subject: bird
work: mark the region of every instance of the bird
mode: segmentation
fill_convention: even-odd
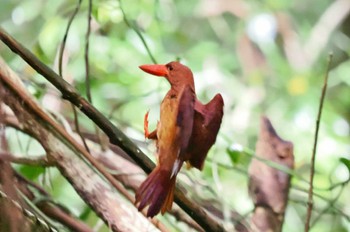
[[[144,117],[144,129],[145,137],[156,141],[157,165],[138,189],[135,196],[135,204],[140,212],[148,206],[148,208],[146,216],[152,218],[160,212],[163,214],[171,210],[174,196],[176,177],[185,162],[189,168],[192,167],[202,170],[204,165],[205,159],[209,150],[215,142],[222,121],[223,115],[224,102],[221,94],[216,94],[212,100],[206,104],[201,103],[197,98],[195,91],[195,85],[192,71],[186,66],[176,61],[173,61],[164,65],[156,64],[138,66],[141,70],[152,75],[164,77],[170,84],[170,89],[162,101],[160,108],[160,117],[156,129],[150,133],[148,129],[148,118],[149,110]]]

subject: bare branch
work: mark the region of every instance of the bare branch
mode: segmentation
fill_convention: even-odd
[[[313,184],[315,168],[316,152],[318,140],[318,134],[319,130],[322,111],[327,88],[328,78],[332,60],[333,56],[332,53],[329,57],[326,73],[324,80],[324,84],[322,90],[320,101],[316,123],[314,142],[311,159],[310,176],[310,183],[308,195],[308,203],[307,214],[305,224],[305,232],[309,231],[309,227],[312,213],[313,203]]]
[[[92,11],[92,0],[89,0],[88,3],[88,15],[87,26],[87,30],[85,38],[85,52],[84,56],[85,66],[85,75],[86,93],[88,101],[92,104],[91,90],[90,85],[90,75],[89,56],[89,41],[91,30],[91,23],[92,15],[91,17]]]
[[[154,64],[157,64],[157,62],[153,55],[152,54],[147,44],[147,43],[139,29],[137,25],[136,25],[128,19],[126,15],[123,7],[122,2],[123,1],[119,0],[120,8],[122,12],[124,21],[126,25],[134,31],[140,39],[148,54],[150,58]]]
[[[47,156],[45,155],[40,156],[36,157],[22,157],[13,155],[7,152],[1,152],[0,150],[0,160],[2,160],[18,164],[22,164],[29,165],[34,166],[32,165],[39,166],[47,167],[49,166],[53,166],[56,164],[52,161],[50,162],[47,158]]]
[[[59,58],[59,66],[58,64],[59,75],[63,77],[63,69],[62,71],[63,63],[63,59],[65,47],[68,35],[70,28],[71,25],[74,19],[80,8],[82,0],[78,0],[78,3],[73,13],[68,22],[64,36],[62,43],[60,47]]]
[[[68,32],[69,34],[70,27],[74,19],[80,8],[82,0],[78,0],[78,3],[73,13],[68,22],[64,36],[60,49],[59,54],[59,64],[58,66],[59,74],[63,79],[63,59],[65,48],[66,43],[68,36]],[[76,129],[81,139],[86,150],[89,152],[89,149],[86,143],[84,138],[81,134],[80,132],[79,121],[77,111],[74,105],[72,104],[71,104],[74,115],[74,120]],[[90,21],[89,20],[89,25],[90,25]],[[88,79],[88,75],[87,73],[87,77]],[[90,29],[90,27],[89,26],[89,31]]]

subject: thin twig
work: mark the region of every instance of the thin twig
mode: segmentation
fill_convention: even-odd
[[[219,162],[215,161],[212,159],[208,157],[207,159],[206,157],[206,161],[210,162],[211,163],[216,163],[218,166],[227,170],[233,170],[247,177],[248,176],[247,171],[243,168],[239,168],[241,167],[226,164],[222,162]]]
[[[72,111],[73,109],[74,119],[74,123],[76,131],[82,141],[83,144],[85,149],[90,153],[90,150],[85,139],[82,134],[80,128],[79,124],[79,120],[78,113],[75,106],[71,102]]]
[[[345,218],[346,218],[346,220],[350,221],[350,216],[348,215],[340,209],[341,207],[340,205],[339,208],[334,204],[332,204],[331,207],[333,210],[339,212],[339,214]],[[318,192],[314,192],[313,195],[326,203],[328,203],[334,200],[334,198],[329,198],[317,193]],[[293,188],[293,190],[299,191],[307,194],[308,193],[308,189],[305,189],[294,185]],[[303,206],[304,205],[308,203],[306,201],[302,201]],[[292,201],[294,200],[290,197],[289,200]],[[347,183],[344,183],[344,187],[346,184]]]
[[[63,56],[65,48],[66,43],[71,25],[74,19],[80,8],[82,0],[79,0],[77,5],[73,13],[68,22],[62,43],[60,48],[59,57],[59,64],[58,68],[59,70],[59,74],[63,79]],[[85,148],[88,152],[90,152],[86,142],[80,131],[78,114],[77,113],[75,106],[71,103],[72,111],[73,109],[75,127],[78,134]]]
[[[342,187],[335,197],[329,202],[328,203],[324,208],[318,215],[311,224],[310,228],[311,227],[313,227],[320,219],[325,213],[329,211],[330,207],[331,209],[333,205],[334,207],[334,205],[339,199],[343,192],[345,185],[342,186]]]
[[[64,35],[61,46],[59,56],[58,69],[58,73],[63,79],[63,54],[65,49],[69,31],[71,25],[80,8],[82,0],[78,0],[78,4],[74,10],[74,11],[68,22],[67,26],[66,31],[64,34]],[[89,148],[85,140],[80,131],[79,124],[79,120],[77,110],[76,110],[74,105],[71,103],[72,108],[74,116],[74,120],[75,128],[80,138],[84,145],[85,149],[90,153]]]
[[[305,232],[308,232],[310,227],[310,222],[312,213],[313,203],[313,185],[314,173],[315,165],[316,153],[318,138],[318,134],[319,130],[322,111],[323,107],[324,99],[326,94],[328,79],[331,64],[333,56],[331,53],[329,56],[327,68],[324,80],[324,84],[322,90],[321,96],[318,113],[316,123],[315,135],[313,147],[311,160],[310,183],[308,194],[308,201],[307,205],[308,205],[307,211],[307,215],[305,223]]]
[[[91,31],[92,11],[92,0],[88,0],[88,12],[87,27],[87,31],[85,37],[85,52],[84,56],[85,66],[85,78],[86,94],[88,101],[92,104],[91,86],[90,73],[89,55],[90,39]],[[102,140],[102,136],[98,127],[94,124],[95,132],[99,140],[99,143],[103,151],[104,148]],[[77,126],[77,132],[80,134],[79,128]],[[88,151],[88,149],[86,144],[84,140],[84,145],[87,149]]]
[[[46,155],[44,155],[36,157],[21,157],[15,156],[10,153],[6,152],[0,152],[0,160],[4,160],[10,162],[18,164],[21,164],[33,166],[37,166],[48,167],[56,165],[54,164],[56,163],[48,160]]]
[[[71,25],[74,19],[80,8],[82,0],[79,0],[77,5],[73,13],[68,22],[62,43],[60,48],[59,57],[59,66],[58,64],[59,74],[62,78],[63,77],[62,73],[63,73],[62,69],[63,65],[63,54],[64,52],[67,39],[69,30],[70,30]]]
[[[89,39],[91,31],[91,22],[92,4],[92,0],[89,0],[88,7],[88,15],[87,30],[85,38],[85,52],[84,56],[85,66],[85,75],[86,93],[88,101],[92,104],[91,90],[90,85],[90,78],[89,59]]]
[[[145,48],[150,58],[154,64],[157,64],[157,62],[153,55],[152,54],[144,38],[137,25],[134,24],[136,23],[131,23],[129,19],[127,17],[122,5],[122,1],[120,0],[119,1],[120,7],[121,13],[122,11],[124,21],[126,25],[130,28],[135,31],[136,35],[137,34]]]

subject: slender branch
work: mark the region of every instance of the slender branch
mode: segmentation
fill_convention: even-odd
[[[86,151],[90,153],[90,150],[80,130],[79,121],[79,119],[77,111],[75,106],[71,103],[72,108],[74,116],[74,123],[77,133],[82,141],[83,144],[86,150]]]
[[[71,25],[74,19],[80,8],[82,0],[79,0],[77,5],[71,17],[68,22],[64,36],[60,49],[59,56],[59,63],[58,68],[60,77],[61,76],[63,76],[62,73],[63,73],[62,69],[63,65],[63,56],[67,39],[69,30],[70,30]]]
[[[0,159],[3,160],[14,163],[19,164],[21,164],[33,166],[39,166],[46,167],[53,166],[56,164],[53,162],[48,160],[46,155],[44,155],[37,157],[17,157],[7,152],[1,152],[0,150]]]
[[[311,227],[314,226],[327,211],[334,206],[334,205],[339,199],[343,192],[345,185],[342,186],[342,187],[335,197],[329,202],[328,203],[324,208],[318,215],[311,224],[310,228]]]
[[[74,88],[61,78],[51,69],[43,63],[27,49],[4,31],[1,27],[0,29],[0,39],[14,52],[21,56],[30,66],[44,77],[62,93],[63,97],[71,102],[75,105],[98,126],[106,133],[109,138],[111,143],[121,147],[145,172],[150,173],[155,166],[153,162],[122,132],[116,127],[102,114],[76,91]],[[225,231],[221,223],[215,220],[210,216],[197,204],[187,198],[184,193],[177,188],[175,192],[175,202],[200,225],[209,231]]]
[[[86,93],[88,101],[92,104],[91,90],[90,85],[90,76],[89,57],[89,39],[91,32],[91,24],[92,4],[92,0],[89,0],[88,5],[88,15],[87,26],[87,30],[85,38],[85,52],[84,56],[85,66],[85,75]]]
[[[323,213],[326,214],[336,214],[341,216],[344,217],[345,220],[350,221],[350,219],[348,215],[347,215],[343,212],[337,208],[332,205],[328,208],[327,212]],[[290,197],[289,202],[293,203],[298,204],[301,206],[305,206],[307,204],[307,200],[303,200],[299,198],[291,198]],[[321,213],[323,211],[320,206],[319,208],[315,206],[313,210],[314,212]],[[323,206],[322,208],[324,208]]]
[[[327,88],[328,78],[331,64],[333,56],[334,55],[330,54],[329,57],[326,73],[324,80],[324,84],[322,90],[320,101],[317,118],[316,121],[316,125],[314,141],[311,160],[310,175],[310,183],[308,195],[308,203],[307,214],[306,218],[304,231],[307,232],[309,231],[313,205],[313,187],[314,173],[316,156],[316,152],[318,140],[318,134],[319,130],[322,111]]]
[[[150,58],[154,64],[157,64],[157,62],[153,55],[152,54],[142,34],[136,24],[130,22],[130,21],[127,17],[123,7],[122,5],[122,1],[120,0],[119,1],[120,5],[120,9],[123,15],[123,17],[125,24],[133,30],[134,30],[136,34],[137,34],[145,48]]]
[[[220,167],[227,170],[234,170],[236,172],[241,174],[245,176],[248,176],[247,172],[248,171],[243,168],[236,166],[231,165],[221,162],[214,161],[214,160],[208,157],[207,159],[206,157],[206,161],[211,162],[209,163],[214,163]]]
[[[90,40],[91,30],[92,10],[92,0],[88,0],[88,12],[87,27],[87,31],[85,37],[85,52],[84,56],[85,68],[85,77],[86,95],[88,100],[92,105],[91,85],[90,73],[89,54]],[[102,136],[98,127],[94,124],[95,129],[95,133],[96,133],[99,139],[99,143],[102,149],[103,147],[102,140]],[[80,135],[81,134],[79,128],[80,127],[77,127],[77,131]],[[85,142],[84,144],[87,149],[89,149],[88,148]]]
[[[65,48],[66,43],[71,25],[74,19],[80,8],[82,0],[79,0],[77,5],[73,13],[68,22],[64,36],[60,49],[59,58],[59,64],[58,68],[59,72],[59,74],[63,79],[63,56]],[[81,134],[79,125],[79,121],[78,117],[77,112],[73,104],[71,104],[74,115],[74,119],[75,125],[76,130],[81,139],[86,150],[89,152],[89,149],[84,138]]]

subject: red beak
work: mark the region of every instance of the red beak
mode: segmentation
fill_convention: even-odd
[[[166,66],[164,65],[142,65],[138,67],[140,68],[140,69],[150,74],[158,76],[164,76],[164,77],[168,75],[168,70]]]

